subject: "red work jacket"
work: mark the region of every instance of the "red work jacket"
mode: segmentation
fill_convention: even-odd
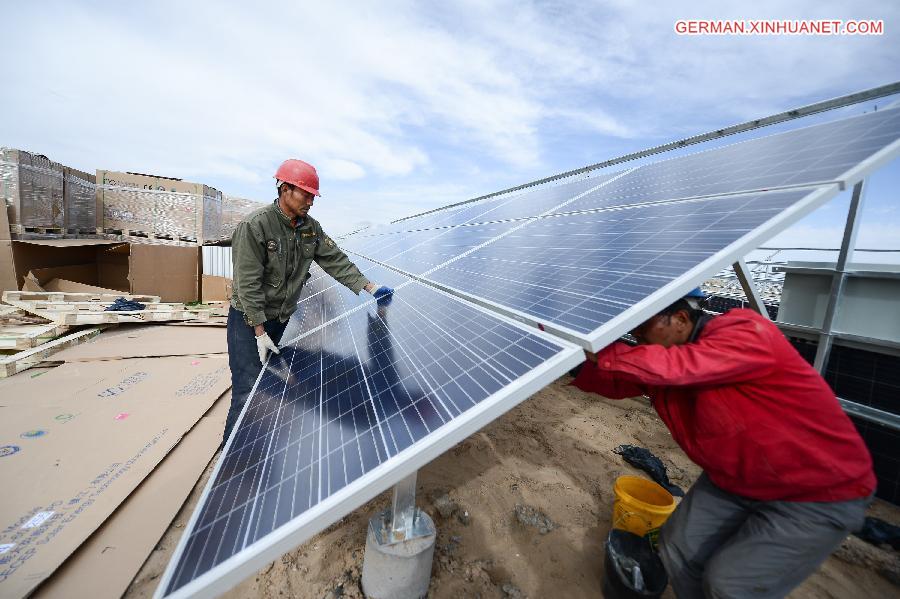
[[[821,501],[841,501],[867,496],[873,492],[876,482],[868,449],[825,381],[796,351],[775,325],[752,310],[736,309],[711,319],[693,342],[668,348],[658,345],[630,346],[617,342],[600,351],[596,365],[588,361],[573,383],[576,387],[614,399],[646,395],[685,453],[706,471],[713,484],[728,492],[756,500]]]

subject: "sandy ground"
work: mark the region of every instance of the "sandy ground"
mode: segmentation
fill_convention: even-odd
[[[621,474],[640,474],[611,450],[623,443],[647,447],[663,460],[673,481],[686,489],[701,472],[676,445],[653,409],[643,400],[608,401],[566,386],[571,379],[565,376],[418,472],[418,504],[434,518],[439,531],[435,553],[429,598],[563,598],[599,597],[603,572],[603,542],[610,528],[614,480]],[[362,598],[360,580],[367,522],[373,514],[389,505],[387,492],[236,586],[226,597]],[[790,596],[795,599],[900,597],[900,556],[850,537],[824,565]],[[201,493],[210,472],[210,467],[126,593],[128,599],[151,596]],[[542,534],[537,527],[522,524],[516,515],[517,505],[534,507],[550,518],[555,528]],[[900,508],[877,500],[870,513],[896,524],[900,522]],[[674,598],[670,588],[663,597]]]

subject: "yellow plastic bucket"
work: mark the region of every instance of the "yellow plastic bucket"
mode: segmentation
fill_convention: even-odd
[[[618,477],[614,485],[613,528],[625,530],[649,539],[655,548],[660,529],[676,507],[674,497],[664,488],[655,482],[636,476],[625,475]]]

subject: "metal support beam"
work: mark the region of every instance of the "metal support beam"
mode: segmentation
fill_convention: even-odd
[[[852,260],[865,193],[866,181],[865,179],[854,185],[842,242],[832,282],[831,290],[822,325],[822,332],[819,338],[816,356],[814,362],[814,366],[820,373],[824,374],[834,337],[833,328],[840,305],[847,278],[847,264]]]
[[[394,543],[412,538],[415,525],[416,513],[415,501],[417,473],[413,472],[410,476],[400,481],[394,486],[390,527],[391,531],[390,538]]]
[[[880,410],[854,402],[838,398],[844,410],[849,414],[860,418],[889,428],[895,431],[900,431],[900,415]]]
[[[741,285],[748,302],[753,309],[768,319],[770,319],[769,314],[756,287],[751,271],[742,257],[733,264],[733,269]]]

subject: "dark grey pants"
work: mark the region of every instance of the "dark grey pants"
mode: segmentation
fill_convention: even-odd
[[[232,382],[232,401],[226,421],[222,444],[227,441],[260,372],[262,365],[259,359],[255,336],[254,328],[246,324],[243,313],[230,306],[227,323],[227,343]],[[264,323],[264,329],[276,345],[279,343],[287,325],[276,320],[269,320]]]
[[[704,473],[690,489],[660,532],[659,551],[678,599],[739,597],[782,598],[815,571],[848,534],[861,528],[872,497],[840,502],[819,502],[755,501],[727,493],[714,485]]]

